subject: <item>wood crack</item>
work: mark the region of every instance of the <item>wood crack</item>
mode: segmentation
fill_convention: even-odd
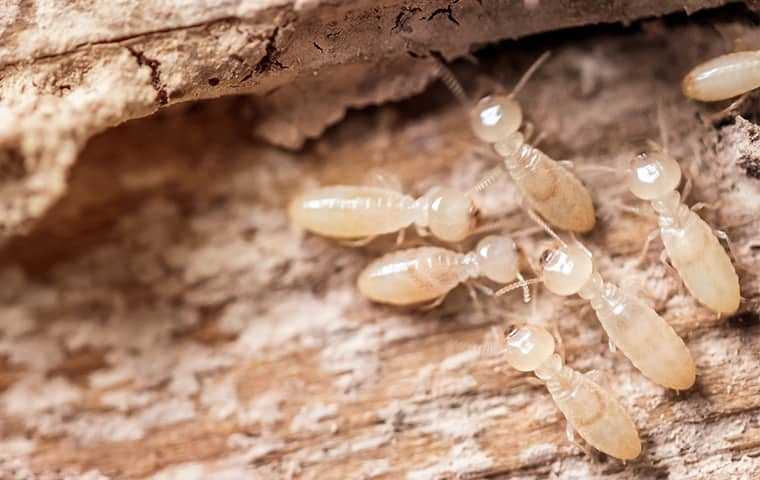
[[[168,95],[165,86],[162,82],[160,69],[161,63],[157,60],[146,56],[144,52],[138,51],[131,47],[126,47],[130,54],[134,56],[139,66],[146,66],[150,68],[151,72],[151,84],[153,88],[157,92],[157,96],[156,100],[159,105],[163,106],[168,104]]]

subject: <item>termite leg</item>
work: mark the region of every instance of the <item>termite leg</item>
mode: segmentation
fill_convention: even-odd
[[[477,293],[471,282],[465,282],[464,284],[472,301],[475,306],[475,308],[480,316],[480,317],[485,318],[485,312],[479,298],[478,299]]]
[[[445,294],[439,297],[430,303],[420,306],[420,310],[424,312],[434,309],[442,304],[446,296]]]
[[[717,229],[712,230],[717,237],[725,243],[732,258],[735,264],[739,267],[745,270],[750,270],[742,266],[741,266],[732,241],[729,236],[725,231]]]
[[[507,219],[503,219],[481,225],[476,228],[470,232],[469,237],[474,236],[480,235],[486,233],[502,230],[513,223]]]
[[[645,240],[644,244],[635,264],[636,266],[640,266],[644,261],[646,259],[646,255],[652,242],[660,237],[659,229],[653,229],[647,236]]]
[[[560,334],[558,326],[555,321],[552,326],[552,333],[555,339],[556,345],[556,351],[560,356],[564,364],[566,357],[566,349],[561,335]]]
[[[522,123],[526,126],[523,130],[523,138],[525,139],[525,143],[528,143],[534,147],[532,148],[538,148],[538,145],[543,141],[546,136],[546,132],[540,132],[536,135],[536,125],[529,120],[527,120]]]
[[[524,123],[523,135],[524,133],[524,139],[526,143],[531,143],[531,140],[536,130],[535,125],[530,121],[525,120],[527,121],[522,122]]]
[[[661,253],[659,258],[660,262],[664,265],[667,271],[677,280],[678,284],[679,295],[683,293],[683,281],[677,271],[670,263],[668,259],[668,255],[667,250],[664,249]]]
[[[617,348],[612,339],[608,338],[608,348],[611,353],[616,353],[617,349]]]
[[[747,92],[742,95],[725,108],[709,116],[708,117],[709,122],[714,124],[720,122],[723,118],[732,114],[744,103],[749,96],[751,92]]]
[[[638,297],[644,296],[650,300],[650,303],[655,303],[657,299],[649,290],[645,288],[640,279],[630,276],[625,276],[621,281],[620,286],[621,290],[630,292],[634,295]]]
[[[558,162],[566,168],[575,170],[576,172],[583,173],[605,173],[619,175],[624,173],[624,170],[616,167],[612,167],[603,165],[575,165],[575,162],[568,160],[565,160]]]
[[[685,203],[691,192],[693,187],[693,182],[690,175],[686,173],[686,172],[682,170],[682,174],[683,174],[685,179],[683,191],[681,197],[681,201]]]
[[[537,133],[534,138],[531,143],[531,144],[534,148],[538,148],[539,146],[543,141],[546,137],[547,135],[545,131],[542,131]]]
[[[622,211],[644,218],[653,219],[657,219],[656,215],[652,213],[643,211],[640,207],[636,207],[620,202],[612,201],[607,204]]]
[[[569,421],[565,420],[565,435],[567,440],[572,444],[582,450],[584,450],[583,449],[576,440],[575,436],[575,432]]]
[[[710,203],[703,202],[699,202],[693,205],[691,208],[692,211],[697,212],[700,210],[705,209],[715,211],[721,208],[722,203],[719,199],[718,201]]]
[[[396,239],[396,247],[401,246],[404,242],[406,233],[406,228],[402,228],[399,232]]]
[[[494,296],[495,294],[494,290],[489,287],[478,282],[473,280],[471,280],[467,283],[471,285],[482,293],[488,296]]]
[[[364,238],[356,240],[344,240],[337,242],[345,246],[352,247],[361,247],[366,245],[372,242],[378,236],[369,236]]]

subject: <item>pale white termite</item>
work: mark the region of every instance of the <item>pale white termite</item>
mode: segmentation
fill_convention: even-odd
[[[536,211],[550,224],[561,229],[579,233],[591,231],[595,224],[595,211],[590,193],[574,174],[540,150],[526,143],[524,136],[518,130],[523,122],[522,108],[514,98],[541,64],[548,58],[548,52],[543,55],[528,69],[510,94],[483,97],[469,112],[472,129],[476,136],[491,145],[503,160],[501,167],[492,171],[481,181],[476,189],[481,190],[490,184],[505,171],[511,176],[529,207]],[[463,104],[470,105],[469,100],[451,72],[443,68],[443,79]]]
[[[668,323],[650,307],[641,300],[631,295],[625,294],[615,285],[605,281],[595,269],[590,252],[579,245],[568,245],[555,236],[562,246],[545,251],[542,255],[540,263],[541,279],[547,289],[558,295],[569,296],[577,293],[584,299],[589,301],[609,339],[646,377],[658,384],[676,390],[685,390],[691,387],[695,380],[695,366],[690,353],[683,341]],[[498,291],[497,296],[523,285],[519,281]]]
[[[739,280],[731,260],[710,226],[692,210],[682,203],[680,195],[676,190],[681,180],[681,169],[677,161],[664,148],[655,151],[638,155],[632,162],[629,172],[629,188],[637,198],[649,201],[658,215],[659,233],[665,247],[663,254],[667,254],[673,266],[692,295],[706,306],[720,314],[732,314],[737,311],[741,300]],[[647,238],[646,248],[653,237]]]
[[[449,188],[434,187],[421,197],[416,199],[395,189],[370,186],[351,186],[339,185],[325,187],[303,193],[292,200],[289,207],[289,213],[293,222],[300,227],[323,236],[338,239],[371,239],[379,235],[401,231],[413,224],[422,236],[429,233],[442,240],[454,243],[463,240],[475,229],[478,211],[468,194]]]
[[[422,247],[397,251],[385,255],[375,260],[364,269],[358,279],[358,288],[361,294],[373,301],[400,306],[432,302],[431,307],[439,304],[448,293],[461,283],[483,276],[497,283],[505,284],[521,277],[518,270],[518,256],[514,241],[507,236],[491,235],[480,240],[473,251],[465,254],[439,247]]]
[[[682,91],[689,98],[707,102],[724,100],[741,95],[760,87],[760,50],[726,54],[707,61],[697,66],[686,75],[682,82]]]
[[[536,376],[544,382],[555,403],[567,420],[569,425],[591,446],[604,453],[622,460],[632,460],[641,454],[641,444],[637,428],[624,408],[614,396],[589,377],[565,365],[560,355],[555,352],[555,341],[551,334],[541,326],[525,325],[514,329],[508,334],[503,352],[507,362],[518,371],[527,372],[533,371]]]

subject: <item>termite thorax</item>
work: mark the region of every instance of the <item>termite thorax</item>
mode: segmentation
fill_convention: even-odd
[[[618,287],[611,283],[605,282],[599,273],[594,271],[587,282],[578,293],[581,297],[590,302],[592,307],[596,311],[606,308],[612,309],[622,304],[622,300]]]
[[[689,209],[680,201],[680,195],[677,191],[673,190],[659,198],[652,200],[651,204],[653,208],[659,215],[659,225],[663,228],[683,228],[689,214]]]
[[[570,385],[572,378],[571,371],[566,368],[560,354],[554,353],[542,363],[539,367],[534,370],[536,377],[545,382],[547,387],[551,391],[567,390]]]
[[[521,171],[531,168],[537,159],[537,155],[531,155],[532,147],[525,143],[523,135],[516,131],[505,139],[494,144],[494,149],[503,159],[505,168],[513,175]]]

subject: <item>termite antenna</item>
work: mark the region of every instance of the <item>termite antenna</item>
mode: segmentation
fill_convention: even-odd
[[[669,141],[668,140],[668,134],[663,103],[664,102],[660,99],[657,105],[657,120],[659,129],[661,145],[661,149],[666,153],[669,151],[668,148]]]
[[[551,54],[551,51],[546,51],[529,67],[517,83],[508,97],[511,98],[515,97],[537,70],[547,61]]]
[[[440,79],[456,98],[464,107],[469,108],[472,104],[461,83],[442,58],[436,54],[432,54],[432,57],[437,61],[439,69]]]
[[[533,209],[528,209],[528,214],[532,220],[536,223],[548,234],[554,239],[560,243],[563,247],[567,247],[566,242],[550,227]]]
[[[523,288],[529,285],[531,285],[540,283],[544,280],[540,278],[531,278],[533,279],[520,280],[512,283],[495,292],[493,296],[501,296],[509,292],[519,288]]]
[[[532,298],[531,289],[530,290],[530,285],[526,284],[524,285],[523,286],[523,301],[527,304],[531,302]],[[524,283],[526,280],[523,275],[519,272],[517,272],[516,276],[518,280],[519,281]]]
[[[503,176],[505,172],[501,166],[497,166],[488,171],[484,177],[474,186],[470,190],[468,193],[469,195],[481,192],[490,186]]]
[[[574,232],[570,232],[570,235],[572,239],[577,245],[583,249],[586,254],[590,257],[594,257],[591,251],[577,238]]]

